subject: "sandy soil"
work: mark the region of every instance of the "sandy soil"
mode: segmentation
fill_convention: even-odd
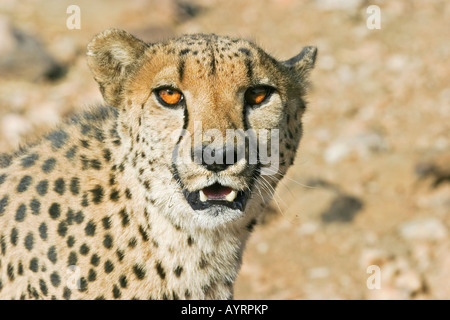
[[[296,162],[280,185],[263,224],[256,227],[245,253],[243,266],[236,285],[235,299],[450,299],[450,63],[450,3],[444,0],[426,1],[375,1],[353,0],[341,1],[247,0],[146,1],[140,0],[116,1],[26,1],[4,0],[0,5],[0,152],[13,150],[24,139],[31,140],[67,115],[88,105],[101,102],[101,96],[88,71],[84,55],[85,47],[94,34],[111,27],[123,28],[150,42],[179,34],[197,32],[224,34],[252,39],[280,60],[295,56],[306,44],[319,47],[319,58],[312,76],[313,86],[309,96],[308,112],[304,119],[305,133]],[[81,8],[81,30],[68,30],[66,8],[73,3]],[[378,5],[381,15],[381,29],[369,29],[366,23],[369,15],[366,11],[370,5]],[[17,42],[13,35],[18,33],[30,41]]]

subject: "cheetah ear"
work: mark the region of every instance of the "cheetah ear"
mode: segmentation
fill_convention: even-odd
[[[116,106],[120,105],[122,98],[122,92],[124,80],[131,74],[136,71],[140,64],[140,59],[143,55],[148,45],[125,31],[116,29],[108,29],[94,37],[87,47],[87,61],[94,78],[98,83],[103,96],[106,102],[111,105]]]
[[[310,72],[314,67],[317,55],[317,48],[312,46],[307,46],[297,55],[290,59],[283,62],[287,67],[295,70],[302,80],[307,78]]]

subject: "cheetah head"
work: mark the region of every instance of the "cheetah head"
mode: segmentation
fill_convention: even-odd
[[[209,34],[197,34],[187,35],[160,43],[148,44],[121,30],[107,30],[94,38],[88,47],[88,63],[107,103],[119,108],[119,126],[122,139],[128,142],[130,157],[140,180],[158,184],[159,197],[155,200],[162,208],[175,199],[180,212],[186,212],[184,219],[193,219],[202,226],[213,226],[238,220],[247,215],[255,215],[261,212],[263,206],[269,202],[277,183],[292,163],[302,134],[301,118],[305,109],[304,96],[308,86],[308,76],[314,65],[317,51],[315,47],[306,47],[296,56],[286,61],[278,61],[251,42]],[[181,217],[171,217],[179,222]]]

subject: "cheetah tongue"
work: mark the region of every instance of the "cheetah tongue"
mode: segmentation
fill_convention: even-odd
[[[226,187],[216,183],[199,191],[200,201],[204,202],[210,200],[225,200],[229,202],[233,202],[237,195],[237,192],[231,188],[230,187]]]

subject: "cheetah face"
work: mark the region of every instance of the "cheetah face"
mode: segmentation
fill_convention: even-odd
[[[94,38],[88,48],[88,62],[106,101],[120,109],[122,123],[136,123],[136,128],[122,127],[123,135],[128,137],[133,149],[145,150],[150,162],[169,175],[161,183],[177,193],[194,215],[209,219],[220,217],[220,221],[227,222],[243,216],[246,209],[268,201],[279,179],[292,163],[302,133],[301,120],[305,105],[303,99],[308,81],[308,75],[314,64],[316,53],[316,48],[307,47],[298,55],[288,61],[277,61],[251,42],[212,35],[197,34],[185,36],[162,43],[146,44],[123,31],[109,30]],[[145,175],[149,168],[142,168],[140,174]],[[264,179],[264,175],[278,177]],[[262,154],[269,155],[262,160]],[[175,189],[171,180],[177,184]]]

